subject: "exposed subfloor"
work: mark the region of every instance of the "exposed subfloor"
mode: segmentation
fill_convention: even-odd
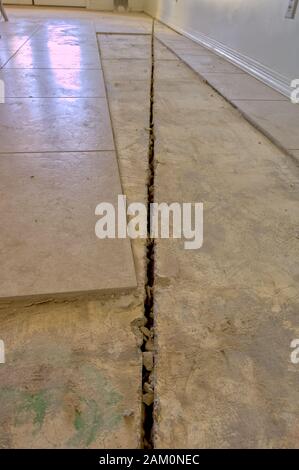
[[[298,447],[298,367],[290,363],[290,342],[299,335],[298,310],[299,248],[298,221],[299,169],[297,163],[279,149],[242,117],[240,113],[158,40],[154,44],[154,82],[151,83],[151,18],[141,15],[129,16],[84,12],[85,18],[94,25],[97,33],[104,79],[111,116],[122,186],[130,201],[147,203],[150,131],[149,126],[151,84],[154,97],[153,116],[155,143],[154,163],[151,168],[155,173],[154,197],[157,202],[202,202],[204,206],[204,246],[198,251],[185,251],[182,240],[156,240],[154,300],[155,334],[155,401],[152,443],[158,448]],[[67,302],[51,301],[45,303],[11,302],[0,307],[0,338],[6,342],[6,364],[0,366],[0,447],[65,447],[132,448],[143,446],[142,379],[142,350],[151,351],[154,345],[150,339],[144,347],[144,288],[146,284],[146,240],[133,240],[132,245],[139,287],[134,293]],[[31,9],[34,21],[87,27],[82,12]],[[7,9],[15,20],[29,13],[27,9]],[[149,392],[152,382],[144,390]]]
[[[155,67],[155,156],[157,164],[155,192],[157,201],[204,202],[204,245],[199,251],[185,251],[182,241],[157,240],[155,303],[157,360],[156,365],[156,410],[155,443],[157,447],[222,448],[298,447],[298,370],[290,361],[290,343],[298,334],[298,268],[299,166],[241,117],[236,110],[183,64],[176,74],[176,62],[157,60]]]

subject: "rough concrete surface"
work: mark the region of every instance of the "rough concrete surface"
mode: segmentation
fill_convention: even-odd
[[[6,346],[6,364],[1,365],[0,372],[1,385],[0,390],[1,405],[0,420],[0,448],[124,448],[140,446],[140,391],[141,359],[137,346],[134,324],[135,320],[142,315],[142,301],[133,295],[128,295],[107,299],[58,303],[52,302],[33,305],[12,304],[0,308],[1,336]]]
[[[223,448],[298,447],[298,398],[298,367],[290,363],[290,341],[299,334],[298,309],[298,265],[299,167],[240,116],[238,112],[198,77],[190,75],[187,66],[181,64],[178,74],[164,74],[168,64],[159,62],[155,68],[155,92],[154,115],[156,142],[155,148],[156,168],[155,193],[157,202],[204,202],[204,245],[199,251],[186,251],[181,240],[157,240],[156,252],[155,316],[156,320],[156,366],[155,445],[159,448]]]

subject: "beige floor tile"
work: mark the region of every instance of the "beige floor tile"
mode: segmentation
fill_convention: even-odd
[[[185,47],[179,48],[175,47],[171,44],[168,45],[165,41],[165,45],[174,52],[178,55],[184,54],[185,55],[197,57],[198,56],[211,56],[215,55],[207,49],[203,48],[197,50],[197,46],[189,47]]]
[[[100,68],[100,61],[98,49],[94,46],[81,48],[80,46],[54,46],[41,51],[36,45],[29,46],[26,45],[20,49],[16,55],[4,66],[7,68],[62,68],[95,69]]]
[[[287,98],[248,74],[242,73],[238,74],[224,73],[205,73],[204,76],[210,84],[214,87],[223,95],[230,100],[267,100],[286,101]]]
[[[165,36],[165,42],[167,42],[167,44],[172,44],[172,45],[177,47],[178,49],[188,47],[196,47],[200,50],[202,47],[190,39],[177,33],[175,36]]]
[[[100,98],[56,98],[31,99],[26,98],[24,99],[7,99],[5,104],[1,104],[0,125],[0,152],[34,152],[61,151],[114,150],[114,146],[109,114],[106,99]]]
[[[154,44],[155,50],[155,59],[158,60],[179,60],[178,57],[165,46],[159,41],[157,40],[155,40],[155,46]]]
[[[128,59],[102,59],[103,68],[105,71],[105,79],[108,81],[136,80],[134,81],[143,80],[147,80],[150,76],[149,72],[151,67],[151,63],[150,59],[146,60],[140,59],[130,59],[130,66],[128,71]],[[105,63],[109,61],[109,67],[105,67]]]
[[[178,51],[179,57],[188,65],[196,71],[200,73],[207,72],[215,72],[222,73],[224,72],[232,74],[239,74],[243,72],[238,68],[226,61],[219,58],[215,55],[209,55],[195,56],[188,54],[182,54]],[[175,48],[172,49],[176,52]]]
[[[298,132],[299,126],[299,105],[292,104],[290,101],[247,101],[234,101],[234,103],[247,117],[257,125],[268,135],[287,149],[299,149],[299,136]]]
[[[163,113],[163,108],[167,109],[168,117],[171,113],[171,109],[177,110],[179,106],[180,111],[179,116],[175,111],[173,115],[173,119],[179,120],[187,118],[190,120],[190,113],[193,113],[197,119],[198,110],[209,112],[217,110],[221,110],[230,106],[224,99],[219,99],[219,95],[207,84],[201,80],[195,75],[193,82],[186,80],[176,81],[175,78],[167,80],[157,80],[159,87],[155,94],[155,109],[160,108],[159,115]],[[188,89],[188,92],[193,94],[193,100],[185,100],[186,88]]]
[[[18,97],[48,98],[57,97],[105,97],[105,88],[102,71],[98,70],[66,69],[9,69],[3,68],[0,72],[0,79],[4,81],[5,85],[5,93],[7,98]]]
[[[101,33],[111,33],[134,34],[151,34],[152,30],[152,20],[150,17],[143,15],[135,15],[130,17],[130,15],[124,15],[120,17],[116,15],[110,14],[109,17],[105,16],[101,19],[95,19],[95,28],[96,32]]]
[[[95,234],[96,215],[95,208],[100,202],[109,202],[116,204],[118,194],[122,194],[115,152],[101,152],[97,153],[13,154],[0,156],[1,193],[0,202],[1,219],[5,221],[1,229],[1,250],[0,297],[12,297],[86,292],[132,288],[136,286],[135,271],[129,239],[99,240]]]
[[[136,132],[136,121],[142,129],[148,129],[149,121],[149,107],[147,114],[143,108],[135,104],[138,103],[149,103],[150,95],[150,79],[143,81],[139,80],[135,81],[115,82],[107,83],[107,95],[113,98],[109,103],[111,114],[113,114],[113,119],[114,127],[121,128],[122,130],[122,137],[127,131],[129,134],[132,127]],[[147,142],[148,134],[147,130],[147,135],[145,138],[145,142]],[[124,139],[128,140],[127,135]]]
[[[160,81],[165,80],[181,81],[192,80],[196,79],[196,73],[192,70],[184,65],[181,61],[176,61],[156,60],[155,65],[155,73],[156,77],[158,77]]]
[[[151,35],[144,36],[140,35],[106,35],[98,34],[98,42],[100,46],[101,52],[101,57],[104,59],[146,59],[150,57],[151,53]]]
[[[88,47],[96,47],[96,36],[94,32],[84,33],[79,34],[67,33],[63,34],[63,31],[59,30],[54,32],[44,31],[40,31],[34,34],[28,41],[26,45],[30,46],[35,47],[36,50],[43,50],[48,48],[59,47],[57,46],[64,47],[76,46],[81,48]]]
[[[39,26],[35,23],[27,24],[23,24],[23,20],[17,23],[13,21],[8,21],[10,22],[1,22],[0,25],[0,33],[3,39],[4,38],[17,38],[28,37],[33,34],[38,30]]]
[[[0,68],[2,68],[12,56],[14,52],[10,51],[11,50],[7,50],[3,49],[5,50],[0,50]]]
[[[183,38],[182,39],[176,40],[167,39],[162,41],[165,45],[177,53],[182,54],[184,54],[192,56],[209,56],[213,55],[215,56],[212,52],[198,44],[190,40]]]
[[[13,37],[6,37],[2,35],[0,42],[0,52],[4,50],[5,51],[16,52],[19,48],[25,44],[28,39],[28,36],[18,38],[18,37],[11,36]]]

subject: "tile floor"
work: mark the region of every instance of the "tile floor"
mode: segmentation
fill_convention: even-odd
[[[101,202],[116,202],[118,194],[122,193],[111,124],[96,34],[93,22],[86,19],[47,19],[46,16],[29,20],[15,16],[7,23],[1,23],[0,56],[1,63],[0,78],[5,84],[5,103],[1,104],[0,122],[1,218],[6,221],[0,235],[1,251],[0,298],[7,298],[114,290],[132,288],[137,285],[130,240],[98,240],[95,234],[95,207]]]

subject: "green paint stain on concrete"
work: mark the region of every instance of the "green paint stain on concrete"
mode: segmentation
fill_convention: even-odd
[[[46,412],[47,407],[47,403],[44,392],[40,392],[36,394],[28,396],[26,400],[25,399],[24,409],[30,411],[32,411],[35,417],[34,418],[34,424],[37,424],[39,428],[41,428],[43,424]]]
[[[35,435],[43,426],[46,414],[49,407],[48,391],[43,390],[35,393],[24,392],[23,390],[7,387],[2,387],[0,390],[0,399],[2,406],[2,415],[10,416],[16,426],[24,424],[32,423],[33,427],[32,434]]]
[[[95,441],[99,433],[104,430],[111,430],[121,422],[122,415],[119,411],[119,404],[122,400],[122,396],[114,390],[111,384],[96,368],[89,366],[84,369],[83,374],[86,381],[89,385],[88,392],[85,396],[80,396],[79,401],[80,405],[75,411],[73,424],[76,432],[67,444],[73,447],[88,447]]]
[[[84,427],[84,421],[81,414],[77,409],[75,412],[75,416],[74,425],[77,431],[80,432]]]
[[[110,429],[119,423],[121,419],[121,415],[116,413],[108,408],[106,410],[102,410],[95,400],[81,397],[80,399],[82,412],[75,411],[74,424],[76,431],[76,433],[70,441],[69,444],[76,447],[80,446],[87,447],[94,442],[100,430],[106,429]]]
[[[45,417],[48,406],[47,392],[41,391],[34,394],[23,393],[22,399],[17,411],[17,418],[19,422],[23,422],[28,420],[28,415],[33,417],[33,424],[37,427],[36,431],[40,430],[44,422]]]
[[[2,415],[11,419],[15,426],[26,425],[33,438],[42,430],[47,433],[46,419],[49,414],[55,419],[61,415],[65,418],[65,403],[71,404],[76,403],[73,407],[73,417],[71,423],[71,429],[68,429],[70,437],[63,443],[64,447],[86,448],[92,445],[102,433],[114,430],[122,420],[122,395],[114,388],[114,384],[107,378],[97,366],[81,366],[77,372],[80,379],[71,389],[65,386],[60,386],[30,392],[18,387],[0,387],[0,400],[2,407]],[[66,420],[65,427],[69,426],[70,422]]]

